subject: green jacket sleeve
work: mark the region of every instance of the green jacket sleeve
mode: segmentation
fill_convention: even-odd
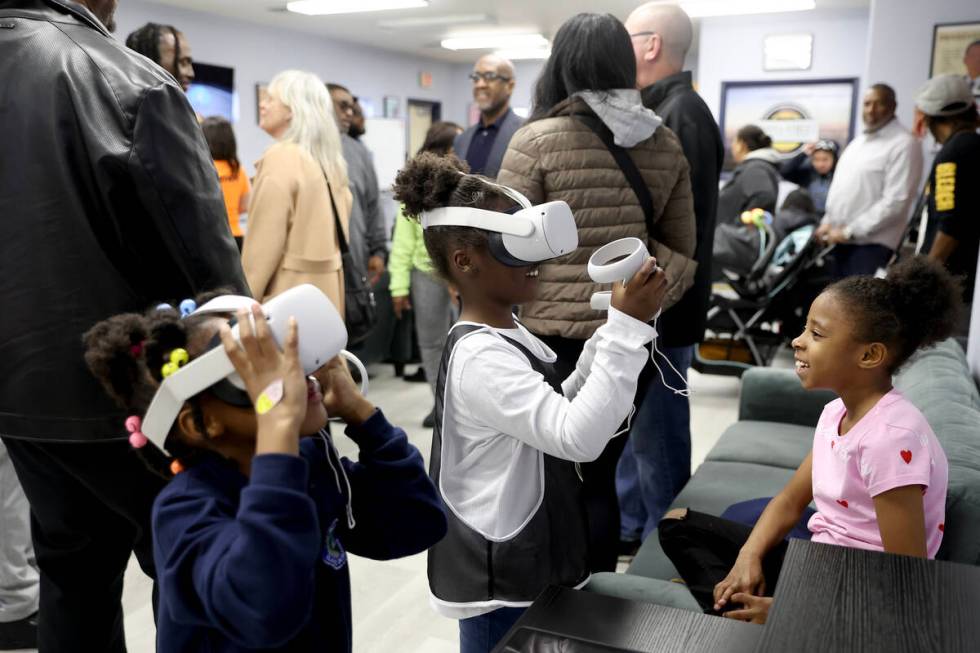
[[[392,297],[403,297],[410,294],[411,280],[411,273],[413,266],[414,251],[416,244],[415,229],[410,219],[404,216],[400,208],[395,220],[392,248],[389,256],[388,267],[390,279],[389,289]]]

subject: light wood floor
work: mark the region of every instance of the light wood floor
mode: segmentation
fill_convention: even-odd
[[[429,607],[424,553],[403,560],[380,562],[350,556],[354,626],[354,653],[455,653],[458,649],[457,622],[440,617]],[[726,427],[736,420],[738,381],[732,378],[700,375],[692,370],[690,374],[692,411],[693,465],[698,465]],[[428,460],[432,432],[421,427],[421,422],[432,406],[431,395],[427,384],[407,383],[394,377],[391,366],[374,367],[370,398],[383,409],[390,420],[406,429],[411,440]],[[126,578],[123,601],[128,648],[133,653],[151,653],[154,649],[154,630],[150,598],[150,582],[132,559]],[[356,444],[341,436],[335,440],[342,455],[356,457]]]

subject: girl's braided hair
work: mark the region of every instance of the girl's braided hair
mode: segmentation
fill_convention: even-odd
[[[152,309],[144,313],[129,313],[117,315],[97,323],[83,336],[86,364],[112,399],[130,415],[144,416],[163,378],[162,369],[175,349],[186,349],[192,358],[202,353],[189,350],[189,345],[195,333],[214,315],[190,316],[182,319],[180,313],[172,307]],[[204,450],[188,445],[176,432],[176,426],[167,438],[165,445],[172,458],[151,443],[135,450],[151,470],[168,479],[172,477],[171,464],[177,458],[185,467],[194,464]],[[195,397],[189,401],[200,432],[205,433],[203,413]],[[200,305],[222,292],[212,292],[197,298],[196,303]]]

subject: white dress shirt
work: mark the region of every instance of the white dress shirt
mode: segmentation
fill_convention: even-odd
[[[893,249],[897,247],[910,218],[910,212],[917,196],[922,175],[923,161],[921,143],[894,118],[889,123],[875,131],[861,134],[844,150],[837,165],[828,194],[824,221],[833,226],[850,229],[853,244],[878,244]]]

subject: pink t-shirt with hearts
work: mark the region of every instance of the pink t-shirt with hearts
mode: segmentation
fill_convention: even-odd
[[[812,468],[813,493],[817,512],[808,523],[813,541],[871,550],[884,551],[876,519],[873,497],[899,487],[911,485],[922,485],[928,558],[934,558],[942,541],[945,517],[945,504],[948,480],[948,463],[941,445],[921,412],[897,390],[891,390],[845,435],[839,435],[839,426],[847,411],[841,399],[831,402],[823,410],[814,437]]]

